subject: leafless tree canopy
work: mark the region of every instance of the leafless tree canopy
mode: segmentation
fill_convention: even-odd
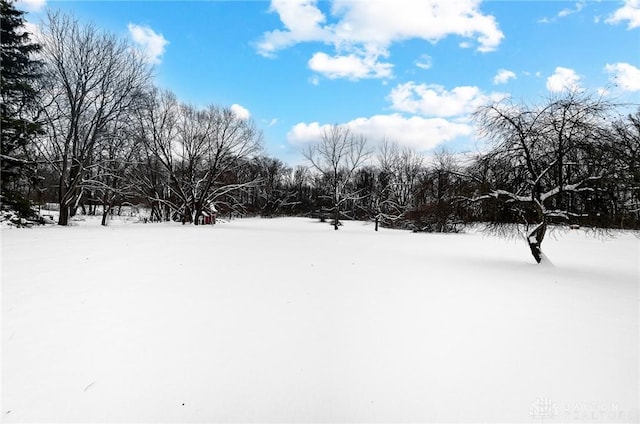
[[[502,198],[525,223],[532,226],[527,236],[533,254],[537,261],[542,261],[540,248],[550,219],[561,219],[567,221],[584,213],[578,201],[579,196],[596,191],[595,186],[604,179],[607,169],[596,164],[601,157],[607,115],[613,105],[578,93],[572,93],[566,96],[555,99],[540,107],[524,107],[506,103],[493,104],[479,109],[474,116],[484,136],[492,143],[492,151],[484,159],[494,175],[494,184],[485,195],[475,199]]]
[[[319,172],[327,181],[330,187],[334,219],[333,223],[336,231],[339,227],[340,208],[343,203],[351,199],[357,198],[361,193],[351,190],[349,184],[353,175],[363,164],[371,154],[367,149],[367,139],[363,136],[353,134],[348,127],[344,126],[333,125],[325,129],[319,142],[309,146],[303,152],[304,156],[315,170]]]
[[[141,179],[152,201],[160,205],[169,206],[171,210],[179,212],[184,222],[197,222],[204,212],[209,212],[213,203],[243,189],[254,185],[257,181],[238,181],[233,174],[246,161],[250,160],[260,152],[262,136],[252,121],[239,118],[230,109],[213,106],[201,110],[189,105],[179,103],[171,93],[153,90],[145,96],[144,106],[138,112],[139,135],[142,143],[147,172],[141,174]],[[158,172],[166,178],[168,192],[160,190],[156,176]]]
[[[390,223],[405,218],[407,213],[415,206],[414,197],[420,176],[424,173],[424,157],[408,147],[402,147],[394,142],[384,139],[379,146],[377,160],[379,168],[378,184],[375,198],[376,222]]]
[[[51,12],[46,18],[41,39],[45,75],[41,90],[47,137],[41,140],[41,152],[48,161],[58,177],[58,186],[60,210],[59,224],[66,225],[70,214],[79,205],[85,177],[93,165],[97,144],[118,138],[110,136],[109,131],[115,129],[122,116],[130,112],[136,101],[138,95],[150,81],[150,70],[143,61],[124,41],[91,25],[81,25],[70,16]]]

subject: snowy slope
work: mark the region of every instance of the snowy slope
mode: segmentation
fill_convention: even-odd
[[[244,219],[202,228],[169,224],[124,224],[103,228],[90,221],[68,228],[2,229],[2,419],[6,422],[454,422],[593,422],[633,422],[638,420],[639,344],[639,240],[630,234],[606,241],[589,238],[577,230],[545,241],[543,248],[555,266],[536,266],[523,242],[508,241],[479,234],[435,235],[386,230],[375,233],[371,225],[349,221],[338,231],[310,219]]]

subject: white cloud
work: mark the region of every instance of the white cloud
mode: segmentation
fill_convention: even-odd
[[[503,99],[507,95],[500,93],[483,94],[478,87],[463,86],[454,88],[449,91],[438,85],[428,85],[410,82],[399,84],[391,90],[388,98],[395,113],[356,118],[341,124],[348,127],[353,133],[364,135],[373,145],[384,138],[395,141],[402,145],[421,151],[426,151],[452,140],[472,136],[474,129],[469,119],[469,114],[475,111],[478,106]],[[331,125],[317,122],[300,122],[292,127],[287,135],[288,142],[295,147],[300,147],[319,141],[324,131]],[[411,116],[406,116],[400,112],[407,112]]]
[[[480,10],[480,0],[430,0],[426,1],[404,0],[379,0],[371,2],[347,0],[333,0],[331,7],[332,23],[327,23],[327,17],[317,6],[317,0],[272,0],[270,10],[279,15],[283,28],[264,33],[257,45],[258,54],[273,56],[277,51],[301,42],[320,42],[334,46],[335,56],[317,52],[310,61],[316,67],[328,67],[334,77],[356,78],[362,70],[355,72],[333,72],[333,68],[348,66],[360,69],[364,65],[370,69],[365,75],[369,77],[386,78],[390,76],[392,64],[379,62],[379,57],[387,57],[391,45],[396,42],[412,39],[421,39],[434,43],[448,36],[457,36],[464,39],[463,44],[476,47],[479,52],[488,52],[496,49],[504,37],[493,16],[483,14]]]
[[[129,22],[128,29],[132,40],[139,46],[148,62],[154,64],[161,64],[161,57],[164,53],[166,45],[169,43],[162,34],[159,34],[149,27],[135,24]]]
[[[512,71],[504,69],[500,69],[495,76],[492,82],[496,85],[501,84],[505,84],[511,79],[516,79],[516,74]]]
[[[562,9],[558,14],[558,17],[564,17],[569,15],[573,13],[575,13],[576,12],[572,9],[564,8],[566,9]]]
[[[300,122],[293,126],[287,134],[287,141],[294,146],[302,146],[315,143],[315,142],[319,141],[323,133],[324,129],[329,127],[329,124],[321,125],[317,122],[306,123]]]
[[[344,78],[355,80],[365,78],[379,78],[390,77],[392,73],[392,65],[388,63],[381,63],[377,61],[377,57],[359,57],[354,54],[333,57],[321,52],[314,54],[308,63],[309,68],[331,79]]]
[[[301,42],[312,41],[327,41],[331,36],[329,29],[322,26],[326,19],[324,15],[316,6],[316,0],[271,0],[270,11],[278,14],[285,29],[271,31],[264,33],[261,41],[257,43],[258,52],[262,55],[267,56],[272,56],[276,51]]]
[[[426,70],[430,69],[432,66],[432,58],[428,55],[424,54],[419,57],[419,58],[415,63],[415,65],[419,68]]]
[[[624,21],[628,21],[628,25],[627,28],[630,29],[640,27],[640,0],[626,0],[624,6],[618,9],[610,16],[604,21],[611,24],[616,24],[620,23]]]
[[[417,116],[405,117],[399,114],[391,114],[389,115],[375,115],[371,117],[363,117],[352,120],[344,124],[354,133],[364,135],[370,143],[374,144],[385,138],[396,142],[402,145],[421,151],[432,149],[443,143],[450,141],[458,137],[470,136],[473,131],[472,126],[465,123],[452,122],[442,118],[426,118]],[[316,121],[311,123],[298,123],[287,133],[287,138],[290,144],[300,147],[319,141],[324,130],[330,126],[329,124],[322,125]]]
[[[387,47],[393,42],[411,39],[423,39],[434,43],[450,35],[455,35],[477,41],[479,51],[495,50],[504,36],[498,27],[493,16],[482,14],[479,9],[480,0],[434,0],[426,1],[404,0],[380,0],[372,2],[345,0],[334,0],[333,5],[333,13],[342,17],[336,27],[335,34],[342,41],[362,43],[372,43]]]
[[[271,127],[275,126],[278,122],[279,121],[278,118],[274,118],[270,119],[261,119],[261,123],[265,125],[267,127]]]
[[[15,5],[17,9],[24,10],[30,12],[38,12],[46,6],[47,0],[18,0]]]
[[[454,35],[477,40],[479,52],[494,50],[504,37],[493,16],[482,14],[479,10],[480,0],[433,0],[416,2],[415,0],[379,0],[372,2],[345,0],[333,0],[332,5],[332,15],[338,19],[335,24],[325,25],[326,17],[316,6],[318,0],[272,0],[270,11],[278,13],[285,29],[266,32],[258,44],[258,49],[261,54],[271,54],[278,50],[300,42],[317,41],[332,43],[343,47],[350,44],[373,44],[386,48],[393,42],[416,38],[435,42],[449,35]]]
[[[554,92],[572,91],[581,90],[580,81],[581,78],[573,69],[561,67],[556,67],[554,74],[547,78],[546,86],[549,91]]]
[[[640,91],[640,69],[628,63],[616,63],[614,64],[607,64],[605,67],[605,71],[610,74],[612,74],[611,81],[625,91]]]
[[[464,86],[456,87],[449,91],[438,85],[417,84],[413,82],[409,82],[395,86],[388,97],[394,110],[429,116],[450,117],[466,115],[472,113],[480,106],[503,98],[507,95],[499,93],[485,94],[476,86]]]
[[[584,1],[580,1],[575,4],[575,8],[573,9],[567,8],[563,9],[558,13],[558,17],[565,17],[570,15],[576,13],[580,12],[584,7],[585,6],[585,2]]]
[[[583,10],[586,4],[586,0],[582,0],[575,3],[575,8],[565,8],[561,10],[552,18],[546,17],[541,18],[537,20],[538,23],[547,24],[554,23],[561,19],[573,14],[578,13]]]
[[[250,114],[249,110],[238,104],[234,104],[230,106],[231,110],[238,119],[242,120],[246,120],[250,118]]]
[[[428,118],[413,116],[408,118],[398,114],[376,115],[369,118],[360,118],[350,121],[347,125],[356,133],[362,134],[371,140],[379,141],[383,138],[395,141],[402,145],[410,147],[420,151],[428,150],[461,136],[469,136],[473,130],[470,125],[463,123],[457,123],[441,118]]]

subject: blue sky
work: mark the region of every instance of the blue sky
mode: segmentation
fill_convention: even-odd
[[[456,153],[478,149],[469,115],[477,105],[509,96],[533,104],[570,88],[597,93],[604,92],[616,100],[640,104],[640,0],[604,1],[355,0],[191,1],[78,1],[22,0],[18,6],[28,11],[27,20],[36,25],[49,9],[73,13],[81,22],[90,22],[128,39],[145,52],[154,67],[157,86],[172,90],[182,101],[202,106],[212,103],[232,107],[242,116],[250,116],[264,132],[265,152],[292,164],[300,163],[300,148],[318,139],[324,125],[343,124],[367,136],[373,145],[384,137],[426,153],[445,148]]]

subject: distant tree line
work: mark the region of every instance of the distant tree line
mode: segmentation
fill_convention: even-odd
[[[174,220],[198,225],[206,214],[277,216],[305,215],[330,220],[336,230],[344,219],[370,220],[378,226],[437,232],[457,232],[465,223],[488,222],[495,231],[506,231],[515,226],[524,229],[533,257],[541,261],[540,245],[550,224],[576,225],[607,229],[640,229],[640,110],[623,117],[620,106],[584,93],[572,92],[532,105],[502,101],[480,107],[472,117],[488,147],[476,155],[454,155],[441,150],[428,160],[417,152],[390,141],[369,140],[338,124],[327,129],[316,143],[303,150],[307,165],[292,167],[263,153],[261,132],[251,120],[237,116],[229,108],[213,105],[201,109],[180,101],[174,94],[153,86],[150,67],[128,43],[93,26],[80,24],[72,16],[55,13],[49,14],[35,43],[22,28],[23,18],[7,0],[2,0],[2,205],[26,218],[33,218],[29,204],[58,203],[60,210],[58,224],[66,226],[76,213],[102,213],[105,226],[109,212],[126,204],[147,206],[152,221]]]

